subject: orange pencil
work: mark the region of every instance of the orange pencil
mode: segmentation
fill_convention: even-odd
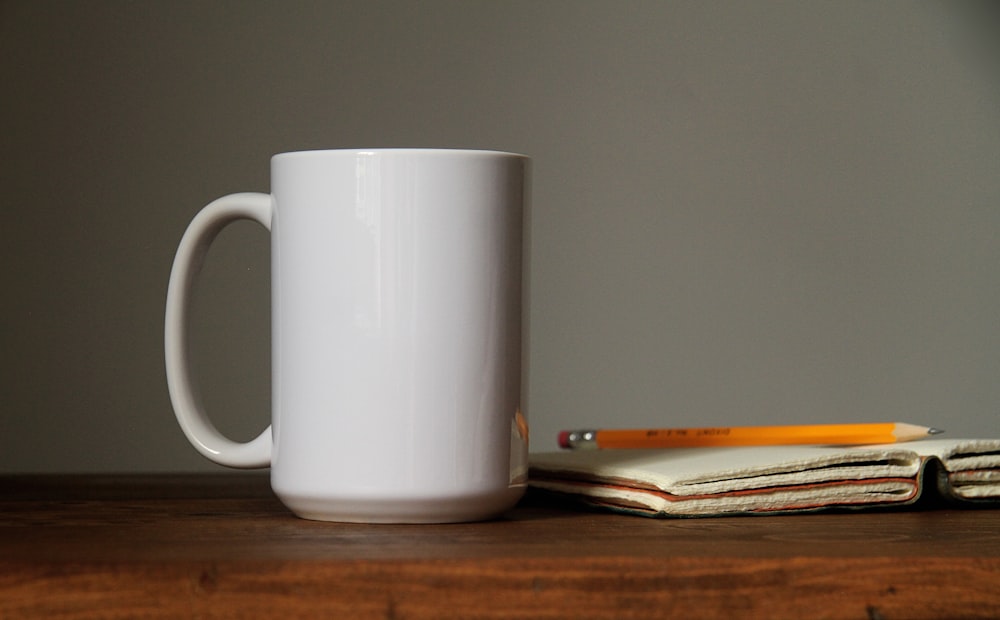
[[[812,444],[855,445],[893,443],[921,439],[944,432],[939,429],[902,423],[860,423],[781,426],[741,426],[697,428],[563,431],[559,434],[560,447],[574,449],[647,448],[741,446]]]

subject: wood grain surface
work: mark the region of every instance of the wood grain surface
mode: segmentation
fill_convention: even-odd
[[[449,525],[364,525],[311,522],[294,517],[271,495],[265,475],[223,474],[218,475],[0,476],[0,618],[651,618],[971,618],[1000,618],[1000,511],[925,507],[907,511],[663,520],[590,512],[534,496],[495,522]]]

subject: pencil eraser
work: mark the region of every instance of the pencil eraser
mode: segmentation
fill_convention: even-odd
[[[570,443],[569,438],[570,432],[568,431],[561,431],[558,436],[558,442],[561,448],[570,448]]]

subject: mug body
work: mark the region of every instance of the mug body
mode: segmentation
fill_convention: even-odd
[[[444,522],[486,519],[514,505],[525,489],[527,469],[527,427],[521,412],[522,295],[522,233],[530,161],[521,155],[487,151],[388,149],[309,151],[279,154],[272,158],[272,331],[273,412],[272,487],[280,499],[301,517],[325,520],[376,522]]]

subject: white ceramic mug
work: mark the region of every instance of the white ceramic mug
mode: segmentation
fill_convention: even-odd
[[[189,440],[205,457],[229,467],[271,467],[271,487],[284,504],[301,517],[321,520],[367,522],[448,522],[487,519],[513,506],[525,490],[527,467],[527,427],[521,411],[522,227],[528,192],[529,158],[492,151],[417,149],[303,151],[279,154],[271,158],[272,192],[228,195],[209,204],[192,220],[177,249],[167,294],[165,345],[167,380],[176,417]],[[186,345],[188,309],[195,277],[211,242],[224,226],[238,219],[252,219],[270,229],[272,261],[272,424],[247,444],[228,440],[214,428],[195,395]]]

